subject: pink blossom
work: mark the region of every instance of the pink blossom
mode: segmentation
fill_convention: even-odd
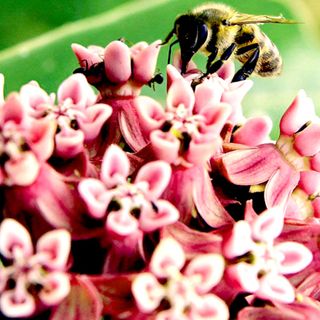
[[[71,240],[69,233],[63,229],[59,229],[48,232],[40,237],[36,245],[36,253],[34,250],[29,233],[24,227],[15,220],[11,219],[6,219],[1,223],[0,230],[0,252],[6,263],[1,269],[1,285],[0,308],[2,313],[9,317],[26,317],[31,315],[37,311],[37,299],[39,299],[43,305],[50,307],[55,305],[62,301],[68,294],[70,289],[69,278],[65,271],[70,250]],[[15,284],[13,289],[9,287],[9,280]]]
[[[215,254],[201,254],[196,256],[187,264],[185,254],[181,246],[172,238],[168,237],[161,240],[154,252],[150,261],[149,272],[140,273],[134,280],[132,286],[132,292],[139,310],[144,313],[151,313],[159,309],[154,319],[193,319],[197,318],[210,319],[228,319],[229,312],[225,303],[219,298],[210,292],[214,286],[218,284],[222,277],[224,268],[224,262],[222,256]],[[162,299],[166,299],[170,306],[164,310],[160,306]]]
[[[237,286],[239,290],[251,293],[260,298],[285,303],[290,303],[294,301],[295,297],[295,293],[294,288],[289,281],[284,275],[296,273],[308,266],[312,260],[312,254],[306,247],[299,243],[291,241],[280,242],[275,244],[274,241],[281,233],[283,226],[283,213],[280,208],[275,207],[265,211],[258,216],[254,217],[250,212],[250,208],[247,209],[247,220],[241,220],[235,223],[230,233],[225,236],[222,246],[222,251],[225,257],[230,262],[226,272],[228,280],[232,286]]]

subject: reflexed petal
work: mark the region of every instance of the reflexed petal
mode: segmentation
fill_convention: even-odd
[[[167,94],[167,107],[169,111],[174,109],[181,105],[185,106],[189,113],[190,116],[194,106],[195,100],[194,94],[191,87],[187,81],[183,79],[179,79],[175,81],[174,81],[169,90]]]
[[[104,57],[105,65],[105,70],[107,77],[111,82],[116,83],[123,83],[127,81],[131,75],[131,53],[129,47],[121,41],[112,41],[105,49]]]
[[[71,245],[71,237],[69,232],[65,230],[60,229],[56,229],[46,233],[40,237],[36,245],[37,254],[44,253],[46,254],[46,258],[41,261],[41,263],[51,269],[58,270],[65,270],[70,251]]]
[[[88,208],[91,215],[96,218],[102,218],[106,214],[106,210],[110,200],[111,195],[108,194],[105,185],[100,181],[96,179],[89,178],[83,180],[79,183],[78,188],[80,194],[82,198],[85,202]]]
[[[285,277],[280,275],[269,273],[260,279],[260,288],[255,293],[255,295],[263,299],[285,303],[289,303],[293,302],[295,298],[295,294],[293,286],[290,283]]]
[[[268,242],[272,241],[279,236],[283,228],[284,212],[280,207],[274,207],[264,211],[264,212],[257,216],[257,218],[251,223],[252,231],[252,237],[256,240],[264,242]]]
[[[301,244],[296,242],[286,241],[288,242],[283,242],[278,244],[273,248],[282,255],[280,262],[279,268],[279,272],[283,274],[289,274],[298,272],[302,270],[310,264],[313,258],[313,256],[311,252],[308,248]]]
[[[306,127],[303,131],[302,131],[295,135],[294,146],[295,150],[299,152],[300,155],[305,156],[313,156],[320,151],[320,124],[318,123],[313,123]]]
[[[178,155],[180,144],[179,140],[173,135],[169,132],[166,133],[159,130],[156,130],[151,133],[150,138],[151,143],[153,151],[155,155],[158,159],[163,160],[169,163],[173,163],[177,160],[179,155]]]
[[[84,132],[85,136],[85,140],[88,141],[92,140],[96,138],[100,132],[102,127],[106,121],[110,116],[112,112],[112,108],[110,106],[100,103],[102,104],[96,104],[87,108],[85,112],[86,118],[78,117],[77,120],[79,124],[80,129]]]
[[[232,134],[232,141],[235,143],[244,144],[248,146],[258,146],[259,144],[266,143],[269,139],[269,135],[271,131],[272,127],[272,120],[268,117],[255,117],[249,119],[238,129]]]
[[[131,214],[124,210],[120,210],[118,211],[110,212],[107,217],[106,226],[107,230],[113,233],[117,234],[121,236],[128,236],[134,233],[138,230],[138,223],[137,221]]]
[[[24,257],[30,257],[33,253],[33,248],[31,238],[27,230],[20,223],[13,219],[8,218],[2,221],[0,228],[0,251],[2,255],[9,259],[14,259],[14,251],[15,247],[22,251]]]
[[[68,275],[64,273],[60,272],[52,272],[44,277],[43,284],[44,288],[40,291],[39,296],[40,300],[46,305],[50,306],[58,304],[61,301],[69,294],[70,290],[70,283]]]
[[[181,270],[185,263],[185,258],[186,260],[185,254],[182,248],[178,242],[172,238],[168,237],[161,240],[154,252],[151,259],[150,264],[150,268],[153,274],[160,278],[168,278],[172,273],[178,271],[176,270]]]
[[[139,310],[144,313],[149,313],[156,309],[159,305],[164,296],[164,290],[155,277],[150,273],[140,273],[134,280],[132,284],[132,292]]]
[[[190,279],[194,284],[194,286],[199,294],[203,294],[210,291],[211,289],[219,283],[222,278],[224,271],[224,260],[222,256],[218,254],[200,254],[190,261],[184,273],[186,276],[191,277]]]
[[[255,244],[252,240],[251,235],[251,228],[248,222],[243,220],[240,220],[234,224],[232,231],[226,236],[223,240],[222,246],[223,254],[226,258],[231,259],[236,257],[241,256],[249,252],[253,249]]]
[[[7,177],[8,184],[23,186],[28,186],[32,184],[37,178],[39,174],[40,170],[40,165],[38,161],[35,157],[34,153],[28,151],[22,153],[19,159],[15,160],[10,160],[6,162],[4,167]]]
[[[145,232],[151,232],[161,228],[167,225],[172,224],[179,219],[179,212],[170,202],[163,200],[158,200],[156,203],[157,211],[155,211],[151,208],[143,209],[140,216],[139,223],[141,229]]]
[[[205,319],[210,320],[225,320],[229,319],[229,312],[228,308],[226,304],[223,300],[216,296],[212,294],[208,294],[203,296],[195,302],[192,306],[190,314],[190,319],[205,320]]]
[[[23,298],[23,301],[16,301],[15,294],[15,290],[10,290],[2,293],[1,292],[0,301],[0,308],[2,313],[6,316],[12,318],[17,318],[28,317],[33,314],[36,308],[35,302],[33,296],[26,292]]]
[[[289,136],[294,134],[301,129],[304,125],[315,117],[315,109],[312,101],[306,94],[304,90],[300,90],[298,94],[292,103],[283,115],[280,121],[280,130],[281,134],[284,134]]]
[[[104,155],[102,163],[101,172],[101,179],[107,187],[111,187],[125,182],[129,173],[129,161],[125,153],[119,146],[115,145],[111,145],[107,150]]]
[[[87,81],[85,76],[81,73],[77,73],[70,76],[65,80],[61,84],[58,89],[57,96],[59,102],[62,103],[71,99],[72,104],[79,108],[83,108],[94,103],[96,99],[96,96],[93,90]]]
[[[152,78],[154,74],[156,66],[158,56],[160,48],[161,41],[157,40],[142,50],[141,50],[135,54],[132,51],[133,69],[133,78],[137,81],[143,83],[148,83]]]
[[[141,167],[135,179],[134,183],[138,185],[140,181],[141,182],[147,183],[147,187],[145,196],[152,201],[158,199],[161,195],[168,184],[170,180],[171,176],[171,168],[169,164],[163,161],[153,161],[148,163]]]

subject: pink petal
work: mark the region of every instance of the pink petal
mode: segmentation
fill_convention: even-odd
[[[284,134],[289,136],[295,133],[301,129],[304,125],[315,117],[315,111],[314,106],[312,101],[306,94],[304,90],[300,90],[298,94],[292,103],[283,115],[280,121],[280,130],[281,134]]]
[[[137,81],[141,83],[148,83],[152,78],[155,71],[158,56],[160,48],[161,41],[158,40],[153,43],[142,50],[141,50],[135,54],[132,53],[133,67],[133,78]]]
[[[55,229],[57,230],[50,231],[41,236],[38,241],[36,247],[37,254],[45,254],[46,258],[42,260],[42,264],[53,270],[65,270],[71,247],[71,237],[69,232],[65,230],[61,229]]]
[[[4,102],[4,96],[3,92],[4,86],[4,75],[0,73],[0,107]]]
[[[213,78],[213,79],[203,81],[202,83],[197,86],[196,85],[195,94],[195,100],[196,100],[195,104],[194,113],[200,113],[202,109],[209,106],[211,107],[216,105],[220,102],[222,94],[224,90],[223,86],[221,84],[217,79]]]
[[[193,303],[190,314],[190,319],[197,319],[206,320],[204,319],[213,320],[225,320],[229,319],[229,310],[226,304],[223,300],[216,296],[212,294],[208,294],[203,296],[198,300]]]
[[[24,119],[26,110],[25,110],[23,106],[20,98],[18,94],[19,93],[11,93],[6,99],[5,103],[1,106],[1,111],[2,115],[0,120],[3,123],[10,121],[12,121],[17,124],[18,124],[22,123],[23,119]]]
[[[195,101],[195,97],[191,87],[187,81],[183,79],[177,79],[171,86],[167,94],[167,107],[169,111],[174,109],[181,105],[185,106],[191,116],[191,114],[192,110],[194,106]]]
[[[89,48],[84,47],[81,45],[75,43],[71,45],[71,47],[77,58],[81,67],[86,67],[90,68],[93,64],[96,64],[102,61],[103,61],[101,56],[100,55],[101,53],[103,57],[104,48],[100,48],[99,53],[98,50],[93,50]]]
[[[34,154],[28,151],[22,153],[18,159],[14,160],[10,160],[5,163],[4,168],[7,176],[8,184],[24,186],[28,186],[32,184],[37,178],[39,174],[40,169],[40,165]]]
[[[231,61],[227,61],[227,62],[223,64],[221,68],[217,71],[217,75],[221,78],[229,82],[231,80],[235,73],[235,66],[233,62]]]
[[[48,159],[52,155],[54,148],[54,136],[56,132],[56,125],[55,121],[50,121],[46,120],[40,120],[34,121],[29,131],[30,135],[28,142],[32,145],[32,149],[36,154],[38,159],[44,161]]]
[[[132,284],[132,293],[135,299],[137,305],[140,311],[144,313],[149,313],[156,309],[159,305],[164,296],[164,290],[155,277],[150,273],[140,273],[134,280]]]
[[[63,103],[65,101],[71,100],[72,104],[80,108],[85,108],[86,106],[94,104],[96,100],[96,96],[92,88],[87,81],[85,76],[81,73],[77,73],[70,76],[65,80],[61,84],[58,89],[57,96],[59,103]]]
[[[267,299],[273,301],[285,303],[291,303],[295,300],[295,295],[294,288],[286,278],[280,275],[275,274],[269,273],[265,275],[260,279],[260,288],[255,293],[255,295],[263,299]]]
[[[272,175],[280,166],[281,156],[273,144],[266,144],[260,146],[257,148],[233,151],[223,155],[221,161],[223,166],[222,171],[231,182],[238,185],[253,185],[262,183],[268,180]]]
[[[146,193],[146,197],[152,201],[158,199],[161,195],[168,184],[170,180],[171,176],[171,168],[169,164],[163,161],[153,161],[148,163],[141,167],[134,181],[135,184],[143,183],[147,183],[147,187],[145,191]]]
[[[114,212],[110,212],[108,215],[106,223],[106,227],[109,232],[122,236],[128,236],[135,233],[138,229],[138,223],[136,219],[129,213],[125,210],[124,209]]]
[[[303,156],[313,156],[320,151],[320,124],[316,123],[312,123],[303,130],[295,135],[294,146],[295,150],[300,154]]]
[[[155,276],[159,278],[167,278],[171,276],[171,272],[175,270],[181,270],[185,263],[186,258],[183,250],[179,243],[171,237],[166,238],[162,239],[156,248],[152,256],[150,263],[150,269]]]
[[[116,145],[111,145],[107,150],[104,155],[102,163],[101,172],[101,179],[105,184],[106,186],[110,188],[114,186],[125,182],[129,173],[129,162],[127,157],[125,153],[121,148]]]
[[[142,129],[146,134],[146,138],[149,138],[150,132],[154,130],[159,128],[163,124],[165,117],[165,113],[160,103],[153,99],[149,97],[145,96],[138,96],[134,101],[134,107],[137,111]]]
[[[236,257],[241,256],[249,252],[253,249],[254,245],[251,236],[251,228],[248,222],[243,220],[240,220],[234,224],[232,231],[223,239],[222,248],[224,256],[229,259],[232,259]]]
[[[302,270],[310,264],[313,259],[313,255],[309,249],[303,245],[296,242],[289,241],[283,242],[278,244],[274,247],[277,252],[282,253],[283,257],[280,262],[281,263],[279,267],[279,272],[283,274],[289,274],[298,272]]]
[[[242,291],[245,291],[249,293],[252,293],[259,289],[260,283],[259,285],[258,272],[259,270],[253,265],[243,262],[241,262],[236,264],[228,266],[226,270],[227,280],[230,286],[237,288]]]
[[[251,223],[252,229],[252,235],[253,239],[260,241],[269,243],[279,236],[283,228],[284,212],[280,207],[274,207],[264,211]]]
[[[310,164],[312,169],[317,171],[320,172],[320,153],[315,154],[311,159],[310,157]]]
[[[158,312],[156,316],[156,320],[188,320],[191,318],[184,314],[180,311],[181,310],[177,311],[171,307],[170,309],[168,309]]]
[[[151,208],[147,210],[142,210],[139,221],[140,228],[145,232],[151,232],[161,228],[167,225],[172,224],[179,219],[179,212],[170,202],[163,200],[158,200],[156,203],[157,210],[155,211]]]
[[[30,257],[33,253],[33,247],[32,243],[31,238],[28,232],[20,223],[13,219],[8,218],[3,220],[0,227],[0,251],[3,256],[9,259],[14,259],[15,255],[14,251],[17,249],[21,250],[25,258]]]
[[[194,172],[192,188],[192,194],[194,202],[199,213],[206,223],[210,226],[215,228],[223,226],[234,222],[234,221],[222,205],[212,185],[212,183],[208,173],[204,168],[200,167]]]
[[[85,202],[91,215],[96,218],[101,218],[105,216],[107,207],[110,201],[111,194],[109,195],[104,184],[100,181],[96,179],[89,178],[83,180],[79,183],[78,188],[80,194],[82,198]]]
[[[77,117],[77,120],[80,128],[84,133],[85,137],[85,141],[89,141],[93,140],[97,137],[100,132],[102,127],[106,121],[110,116],[112,112],[112,108],[110,106],[100,103],[102,104],[96,104],[87,108],[85,112],[85,118]]]
[[[66,159],[73,158],[84,150],[84,133],[80,130],[75,130],[71,128],[68,126],[63,126],[60,132],[55,135],[55,139],[56,145],[55,154],[60,157]]]
[[[44,288],[40,291],[39,296],[41,302],[48,306],[52,306],[57,304],[63,300],[70,292],[70,283],[68,275],[64,273],[60,272],[52,272],[45,276],[43,283]]]
[[[166,72],[167,70],[167,91],[175,81],[182,78],[182,77],[179,71],[172,65],[168,64],[167,67]]]
[[[254,210],[253,208],[253,204],[252,200],[246,201],[245,212],[244,220],[248,221],[250,223],[257,218],[258,215],[257,214]]]
[[[163,160],[169,163],[174,163],[178,158],[179,154],[178,154],[180,146],[180,142],[179,141],[172,133],[168,132],[163,132],[159,130],[154,130],[150,135],[150,139],[153,151],[155,155],[158,159]]]
[[[315,171],[311,170],[307,170],[309,171],[304,171],[300,172],[300,174],[299,187],[303,189],[308,195],[314,195],[319,193],[320,191],[320,172]]]
[[[185,275],[189,277],[192,282],[192,277],[199,277],[194,281],[194,285],[197,291],[200,295],[208,292],[215,286],[219,283],[222,278],[224,271],[224,267],[225,263],[223,257],[218,254],[200,254],[190,261],[184,273]]]
[[[16,301],[15,294],[15,290],[10,290],[1,293],[0,302],[0,308],[2,313],[6,316],[12,318],[21,318],[28,317],[32,315],[36,309],[36,307],[34,299],[29,293],[25,292],[23,299],[23,301]]]
[[[232,135],[232,141],[235,143],[244,144],[248,146],[256,146],[263,143],[267,142],[269,139],[268,135],[270,134],[272,127],[272,120],[268,117],[256,117],[248,119],[245,124],[235,131]]]
[[[105,49],[104,57],[105,65],[105,70],[107,77],[111,82],[116,83],[124,83],[130,78],[131,74],[131,54],[130,50],[127,45],[120,41],[112,41]]]
[[[282,310],[275,307],[246,307],[240,311],[237,316],[237,320],[302,320],[301,315],[291,310],[285,309],[287,310]],[[291,308],[291,304],[289,307]]]
[[[265,191],[265,201],[268,208],[276,206],[280,206],[281,207],[285,206],[287,202],[289,197],[294,189],[297,185],[299,180],[299,173],[289,166],[282,166],[279,170],[275,171],[269,180],[266,186]]]

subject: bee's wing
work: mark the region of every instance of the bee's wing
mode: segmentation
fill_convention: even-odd
[[[294,24],[301,23],[296,21],[287,19],[280,15],[280,16],[259,15],[241,14],[240,13],[233,15],[228,21],[228,25],[233,25],[254,24],[273,23],[290,24]]]

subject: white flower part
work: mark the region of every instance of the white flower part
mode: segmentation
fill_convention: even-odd
[[[169,278],[181,270],[185,263],[186,258],[183,250],[181,246],[177,241],[170,237],[161,240],[155,250],[151,259],[150,266],[151,271],[159,278]]]

